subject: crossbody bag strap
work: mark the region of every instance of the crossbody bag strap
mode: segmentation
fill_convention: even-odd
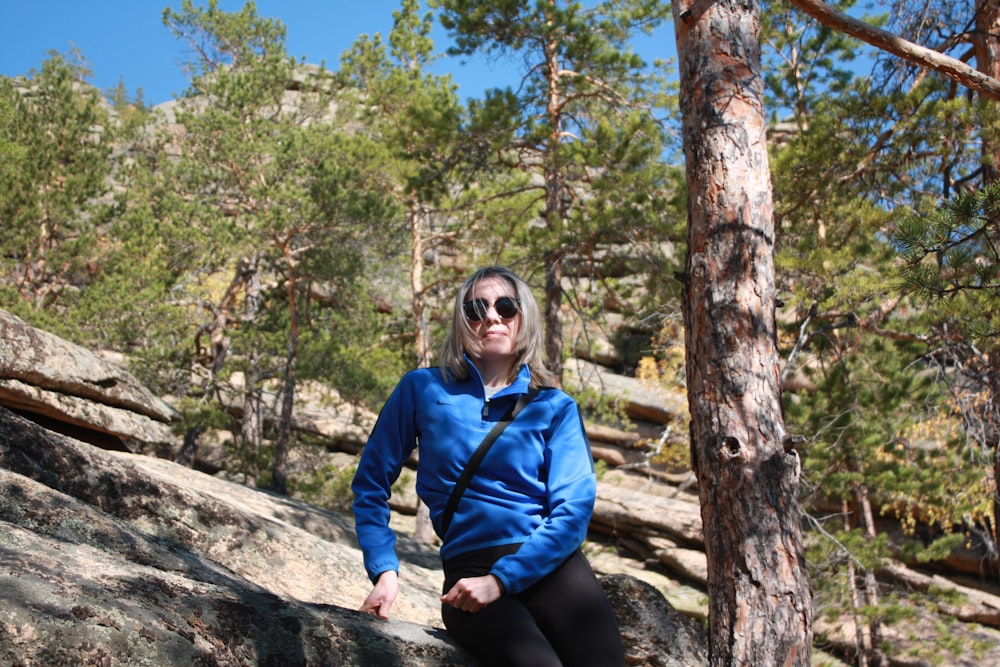
[[[529,392],[520,396],[509,415],[497,422],[491,430],[485,437],[471,457],[451,493],[442,517],[442,537],[446,534],[459,501],[470,481],[490,448],[505,428],[534,397],[539,391],[537,387],[529,390]]]

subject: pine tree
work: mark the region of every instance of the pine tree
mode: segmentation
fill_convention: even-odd
[[[424,271],[437,263],[426,259],[440,256],[459,244],[462,233],[471,234],[473,230],[450,221],[455,204],[453,192],[457,166],[463,159],[460,141],[464,112],[450,78],[432,75],[428,71],[435,59],[429,14],[420,17],[416,0],[405,0],[394,14],[394,26],[388,37],[388,52],[380,36],[362,36],[343,57],[339,75],[347,89],[360,95],[359,106],[365,110],[359,124],[384,148],[381,171],[385,174],[389,193],[404,214],[394,225],[393,235],[408,239],[410,297],[414,366],[427,368],[432,362],[433,352],[427,312],[428,298],[440,284],[432,274],[427,281]]]
[[[512,59],[522,64],[523,77],[518,86],[488,91],[484,100],[471,103],[470,136],[478,141],[473,152],[495,165],[491,171],[523,172],[528,178],[508,182],[508,196],[517,195],[509,203],[521,210],[513,227],[507,227],[501,214],[494,228],[527,249],[533,264],[543,266],[546,365],[562,379],[564,301],[567,265],[592,266],[596,250],[667,237],[680,218],[672,216],[666,193],[676,189],[678,173],[662,166],[668,141],[663,120],[671,103],[657,63],[652,69],[629,48],[629,38],[658,26],[667,12],[662,3],[643,0],[599,3],[585,7],[575,2],[521,0],[503,3],[475,0],[436,0],[430,4],[440,9],[441,21],[455,41],[450,54]],[[668,264],[660,246],[647,246],[655,251],[653,265],[662,271]],[[571,300],[572,307],[583,308],[583,298]],[[587,275],[601,285],[601,275]]]
[[[251,2],[236,14],[219,11],[216,1],[201,9],[186,0],[179,11],[165,10],[164,24],[194,47],[191,85],[177,109],[178,134],[175,161],[166,156],[158,163],[165,183],[173,184],[171,223],[190,226],[201,239],[195,247],[182,249],[188,272],[176,292],[209,315],[194,336],[215,392],[242,375],[235,387],[243,398],[229,408],[241,415],[240,437],[250,452],[261,451],[268,394],[264,389],[276,379],[274,448],[270,486],[279,493],[287,490],[286,462],[291,438],[292,414],[304,340],[311,328],[334,324],[333,315],[323,315],[326,308],[344,303],[360,275],[366,244],[379,237],[374,222],[388,214],[381,183],[359,166],[367,163],[373,148],[364,138],[347,136],[332,124],[333,86],[325,69],[302,66],[284,52],[284,27],[276,20],[258,18]],[[232,272],[228,284],[217,282],[222,271]]]
[[[880,642],[883,622],[895,616],[891,602],[882,599],[873,577],[890,547],[873,526],[881,515],[895,516],[912,532],[919,528],[940,539],[912,557],[936,558],[960,536],[950,528],[973,518],[969,531],[981,532],[985,498],[975,497],[984,484],[955,446],[955,423],[942,390],[949,385],[949,372],[934,373],[936,359],[954,358],[936,343],[935,309],[913,308],[902,298],[896,272],[898,230],[914,212],[930,212],[946,196],[980,171],[976,138],[986,117],[961,90],[898,59],[881,56],[872,77],[849,78],[845,66],[859,50],[846,36],[824,25],[797,23],[793,14],[771,13],[770,43],[782,50],[772,59],[769,79],[775,107],[789,111],[773,150],[781,270],[789,360],[785,370],[787,419],[791,430],[806,434],[807,507],[824,515],[837,503],[844,517],[838,526],[816,531],[815,548],[840,548],[836,558],[813,561],[836,563],[836,568],[816,577],[819,605],[830,599],[834,585],[845,583],[858,634],[858,664],[883,664]],[[903,30],[911,40],[945,32],[941,21],[962,11],[957,3],[932,5],[912,15],[929,32]]]
[[[935,347],[929,357],[938,361],[942,379],[950,390],[966,436],[954,454],[968,452],[982,465],[980,483],[972,483],[972,489],[985,486],[979,507],[963,515],[970,520],[965,529],[977,532],[995,569],[998,560],[996,518],[1000,513],[1000,499],[995,491],[1000,470],[1000,401],[997,389],[998,367],[995,343],[1000,327],[1000,183],[992,182],[980,190],[962,193],[948,202],[935,215],[905,219],[897,228],[894,239],[899,245],[904,262],[901,272],[906,292],[919,306],[929,311]]]
[[[71,305],[79,288],[88,283],[98,226],[109,211],[103,198],[109,188],[107,179],[111,169],[111,148],[114,138],[106,108],[96,90],[84,83],[89,72],[78,53],[69,58],[54,52],[29,79],[0,79],[0,97],[6,110],[0,133],[7,159],[0,173],[0,260],[6,281],[2,288],[8,294],[10,307],[21,305],[41,315]],[[54,316],[55,331],[64,331]]]

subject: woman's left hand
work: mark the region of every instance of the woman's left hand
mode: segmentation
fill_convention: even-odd
[[[499,580],[491,574],[483,576],[460,579],[446,594],[441,597],[441,601],[465,612],[474,613],[479,611],[489,604],[500,598],[503,592]]]

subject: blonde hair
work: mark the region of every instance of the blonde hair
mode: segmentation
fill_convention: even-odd
[[[466,354],[473,357],[478,356],[479,344],[464,313],[463,305],[480,281],[490,278],[500,278],[514,288],[519,305],[521,320],[516,339],[516,356],[509,381],[515,380],[521,367],[527,365],[530,370],[532,386],[552,385],[553,377],[542,361],[542,348],[543,344],[542,319],[538,305],[528,285],[509,269],[499,266],[489,266],[478,270],[466,279],[456,295],[452,317],[452,327],[440,353],[440,366],[446,380],[450,377],[459,380],[466,380],[470,375]]]

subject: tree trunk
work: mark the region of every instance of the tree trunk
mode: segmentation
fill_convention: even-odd
[[[281,393],[282,400],[275,446],[271,488],[275,492],[283,495],[287,494],[287,462],[290,445],[290,439],[296,384],[295,367],[298,343],[298,334],[296,324],[291,324],[293,331],[290,336]]]
[[[868,660],[868,650],[871,645],[870,633],[867,625],[864,621],[861,611],[863,604],[858,588],[857,569],[855,565],[855,560],[848,555],[846,560],[847,578],[851,606],[855,628],[856,658],[856,667],[869,667]],[[843,529],[848,532],[851,528],[849,519],[850,515],[849,505],[845,500],[842,504]]]
[[[545,255],[545,302],[544,309],[545,331],[544,349],[546,366],[552,372],[557,386],[562,386],[563,365],[562,356],[563,347],[562,332],[562,262],[564,253],[561,247],[566,221],[563,206],[563,198],[566,186],[560,155],[562,136],[563,105],[560,84],[561,71],[558,44],[547,40],[544,45],[547,86],[547,99],[546,114],[549,125],[545,158],[545,207],[544,216],[555,244]],[[550,16],[555,10],[555,1],[548,1]]]
[[[294,269],[290,267],[288,279],[289,319],[289,335],[282,382],[281,397],[282,401],[277,428],[271,486],[271,490],[280,494],[287,494],[287,473],[286,469],[290,440],[296,384],[296,364],[299,341],[299,331],[298,286]]]
[[[691,419],[691,456],[699,487],[708,569],[710,660],[711,665],[809,665],[811,661],[812,604],[802,545],[798,492],[800,468],[797,453],[785,449],[775,317],[773,205],[766,148],[759,38],[759,9],[755,4],[724,0],[673,0],[680,69],[680,93],[688,191],[688,252],[683,280],[688,396]]]
[[[243,407],[240,428],[240,439],[255,455],[260,451],[263,439],[261,395],[260,384],[262,377],[257,350],[252,349],[247,352],[247,360],[244,380],[243,397]],[[241,260],[241,273],[244,277],[245,291],[245,299],[242,320],[254,326],[260,311],[262,288],[258,269],[259,255]]]
[[[193,468],[197,460],[200,439],[204,432],[204,428],[200,426],[194,426],[186,430],[182,443],[182,447],[174,459],[175,463],[189,468]]]
[[[562,385],[563,364],[562,359],[562,321],[561,317],[562,293],[562,265],[561,252],[555,251],[546,254],[545,265],[545,299],[544,318],[546,323],[545,336],[545,360],[547,368],[552,372],[558,386]]]
[[[243,396],[243,406],[240,424],[240,439],[247,450],[253,454],[249,458],[256,462],[263,442],[263,408],[261,404],[262,399],[260,385],[262,378],[262,374],[258,355],[256,351],[250,351],[247,355],[247,365],[245,373]],[[255,462],[253,469],[253,473],[255,477],[260,473]]]
[[[421,226],[421,215],[418,207],[414,203],[408,212],[411,235],[411,273],[412,311],[414,319],[414,348],[416,368],[428,368],[431,363],[425,310],[426,305],[423,282],[423,255],[424,247]]]
[[[858,648],[859,656],[864,656],[866,665],[873,667],[883,667],[888,661],[882,650],[883,634],[881,624],[881,618],[874,614],[867,623],[868,627],[866,634],[868,642],[859,644]],[[864,484],[855,487],[854,494],[857,519],[867,542],[872,544],[877,536],[874,520],[874,514],[868,490]],[[879,605],[878,585],[873,571],[869,568],[864,571],[863,581],[864,605],[870,609],[876,609]],[[862,614],[857,614],[856,623],[860,626],[865,622]],[[859,583],[853,578],[856,574],[852,572],[851,586],[854,590]],[[853,466],[856,471],[859,466]]]
[[[431,362],[426,323],[423,277],[423,240],[420,210],[416,204],[411,204],[408,213],[411,235],[411,274],[412,308],[414,319],[414,348],[416,368],[428,368]],[[417,503],[414,535],[417,540],[426,544],[433,544],[436,538],[427,505],[418,498]]]
[[[988,359],[987,370],[990,398],[985,410],[984,427],[985,441],[982,446],[991,451],[994,460],[993,475],[993,503],[994,517],[992,538],[994,542],[989,565],[993,574],[1000,572],[1000,560],[997,555],[1000,548],[1000,461],[1000,345],[993,344],[987,352]],[[976,27],[973,38],[977,69],[992,78],[1000,77],[1000,41],[996,37],[1000,28],[1000,0],[986,0],[978,4],[975,15]],[[997,181],[1000,175],[1000,128],[996,122],[986,119],[982,128],[983,138],[983,184],[987,185]]]

